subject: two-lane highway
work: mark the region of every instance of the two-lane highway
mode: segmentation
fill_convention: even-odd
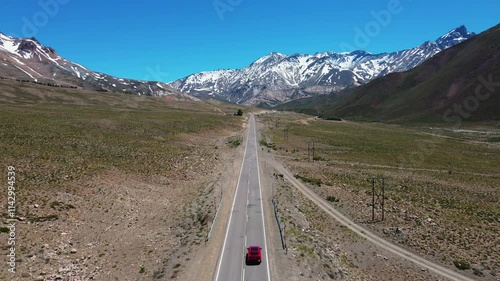
[[[247,138],[243,160],[235,195],[223,245],[217,267],[214,280],[217,281],[234,281],[238,280],[251,281],[270,281],[270,275],[267,251],[267,244],[265,230],[261,188],[260,183],[260,173],[258,163],[258,155],[255,123],[255,119],[252,114],[249,120]],[[262,263],[259,265],[245,265],[245,259],[246,247],[251,245],[258,245],[262,247]]]

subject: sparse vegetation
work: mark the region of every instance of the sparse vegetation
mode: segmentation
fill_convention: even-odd
[[[277,150],[276,145],[273,143],[267,142],[265,139],[261,139],[260,143],[261,145],[274,150]]]
[[[493,141],[500,136],[500,130],[487,124],[478,124],[474,127],[457,130],[451,128],[408,126],[344,121],[340,122],[325,121],[294,113],[276,113],[261,116],[260,121],[268,127],[263,133],[278,146],[296,152],[292,158],[282,150],[277,151],[293,173],[303,181],[311,183],[310,179],[322,179],[322,188],[312,189],[321,196],[331,202],[342,197],[342,209],[357,220],[364,221],[371,219],[371,186],[365,179],[375,176],[385,178],[385,221],[366,225],[371,229],[400,243],[411,247],[422,254],[431,256],[444,255],[449,265],[453,265],[455,255],[466,256],[471,269],[480,264],[485,272],[496,272],[495,256],[491,242],[496,240],[496,226],[500,221],[500,196],[497,190],[500,175],[497,168],[500,164],[500,147]],[[307,145],[313,136],[317,151],[324,160],[320,162],[308,162]],[[274,127],[277,123],[289,129],[289,139],[285,143],[282,131]],[[380,205],[376,210],[376,219],[380,219]],[[390,228],[391,224],[398,224],[397,228]]]
[[[322,183],[321,179],[310,178],[298,175],[297,173],[294,177],[303,181],[303,182],[312,184],[317,186],[320,187]]]
[[[38,217],[33,217],[28,219],[32,222],[41,222],[50,221],[54,221],[59,219],[59,216],[55,214],[46,216]]]
[[[334,203],[335,203],[340,201],[340,199],[334,196],[330,195],[327,197],[327,201]]]
[[[170,279],[174,279],[177,278],[180,271],[179,269],[175,269],[170,277]]]
[[[466,270],[470,269],[470,263],[463,259],[458,259],[460,260],[454,260],[453,262],[456,268],[460,269],[461,270]]]
[[[155,271],[153,274],[153,278],[156,279],[160,279],[164,277],[165,275],[164,271],[163,270],[161,271]]]
[[[326,159],[320,156],[316,156],[312,159],[315,161],[326,161]]]
[[[311,257],[315,257],[314,253],[312,249],[304,245],[298,245],[297,247],[300,252],[307,255]]]
[[[239,137],[232,137],[234,138],[230,138],[227,143],[228,143],[228,145],[234,148],[238,147],[241,143],[241,138]]]
[[[112,167],[125,171],[147,175],[171,173],[176,173],[172,162],[178,162],[193,151],[185,140],[185,135],[208,132],[223,128],[237,128],[240,121],[214,112],[209,104],[189,104],[190,111],[184,110],[188,105],[182,102],[171,101],[121,94],[103,94],[67,89],[60,89],[49,94],[45,88],[38,89],[36,85],[29,85],[32,89],[0,79],[0,89],[16,96],[7,102],[0,101],[2,107],[0,118],[5,121],[0,124],[0,150],[4,151],[4,160],[20,167],[31,167],[20,175],[19,180],[33,188],[48,185],[63,186],[67,181],[87,178]],[[235,145],[239,142],[235,139],[231,144]],[[25,111],[26,105],[32,108]]]
[[[282,180],[284,179],[284,175],[281,173],[274,173],[273,176],[278,179],[278,178]]]
[[[30,270],[26,269],[26,263],[19,262],[19,276],[31,270],[41,271],[50,268],[72,268],[61,275],[86,276],[87,265],[105,270],[118,279],[139,279],[146,275],[158,279],[171,277],[172,269],[165,273],[164,269],[195,255],[191,251],[206,238],[207,215],[213,217],[213,195],[204,194],[207,202],[194,203],[192,209],[188,207],[192,200],[220,168],[223,162],[233,152],[225,143],[228,137],[240,131],[243,119],[229,116],[224,112],[236,112],[237,107],[219,102],[188,102],[112,93],[99,93],[81,90],[46,87],[35,84],[0,80],[0,133],[0,152],[5,163],[16,167],[16,182],[23,186],[16,191],[16,213],[23,222],[22,240],[27,242],[19,250],[19,260],[30,258]],[[93,256],[91,261],[78,259],[77,266],[66,266],[74,263],[64,252],[70,252]],[[179,243],[173,251],[167,243],[153,247],[161,237],[162,241],[175,241]],[[39,259],[28,257],[37,249],[44,249]],[[139,262],[139,268],[123,268],[132,261]],[[107,233],[88,240],[89,233]],[[124,242],[117,247],[115,235],[119,235]],[[6,193],[1,193],[0,201],[7,202]],[[55,244],[64,246],[64,251],[51,247]],[[52,272],[47,272],[46,279],[54,279]],[[171,228],[177,230],[165,234],[164,229]],[[173,275],[183,275],[179,268]],[[6,172],[0,178],[6,183]],[[101,270],[91,273],[97,277]],[[162,217],[149,214],[162,213]],[[132,250],[140,254],[133,257]],[[5,220],[7,213],[0,215]]]
[[[472,271],[473,269],[473,274],[480,277],[484,277],[484,273],[482,272],[483,271],[477,268],[473,268]]]
[[[50,208],[61,211],[66,210],[73,209],[76,207],[70,204],[65,204],[64,202],[54,201],[50,204]]]

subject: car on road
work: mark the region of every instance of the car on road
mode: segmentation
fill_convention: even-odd
[[[260,264],[262,260],[262,249],[260,246],[256,245],[252,246],[247,247],[247,251],[245,259],[246,259],[246,264]]]

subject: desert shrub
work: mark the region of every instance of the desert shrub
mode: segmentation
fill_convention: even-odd
[[[268,142],[264,139],[261,139],[260,144],[266,147],[270,148],[274,150],[277,150],[276,145],[273,143]]]
[[[340,199],[330,195],[330,196],[327,197],[327,201],[332,202],[339,202]]]
[[[294,177],[301,180],[306,183],[309,183],[317,186],[320,187],[322,183],[321,179],[309,178],[301,176],[297,174],[293,176]]]
[[[470,263],[463,259],[460,259],[458,260],[453,261],[454,265],[459,269],[462,270],[466,270],[470,269]]]
[[[227,143],[228,143],[228,145],[234,148],[239,146],[241,143],[241,139],[239,138],[233,138],[229,139]]]

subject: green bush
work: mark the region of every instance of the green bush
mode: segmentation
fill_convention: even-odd
[[[241,139],[239,138],[231,138],[233,139],[229,139],[227,143],[228,143],[228,145],[234,148],[239,146],[241,143]]]
[[[466,270],[470,269],[470,265],[467,261],[463,259],[461,259],[453,261],[454,264],[458,269],[462,270]]]
[[[340,199],[330,195],[330,196],[327,197],[327,201],[332,202],[339,202]]]
[[[322,183],[321,179],[317,179],[304,177],[297,174],[293,176],[294,177],[303,181],[303,182],[312,184],[317,186],[320,187]]]
[[[316,156],[312,159],[315,161],[326,161],[326,159],[320,156]]]
[[[280,173],[273,173],[273,175],[275,178],[279,178],[283,179],[284,177],[284,175]]]
[[[277,150],[276,145],[273,143],[268,143],[265,139],[261,139],[260,144],[266,147],[270,148],[274,150]]]

